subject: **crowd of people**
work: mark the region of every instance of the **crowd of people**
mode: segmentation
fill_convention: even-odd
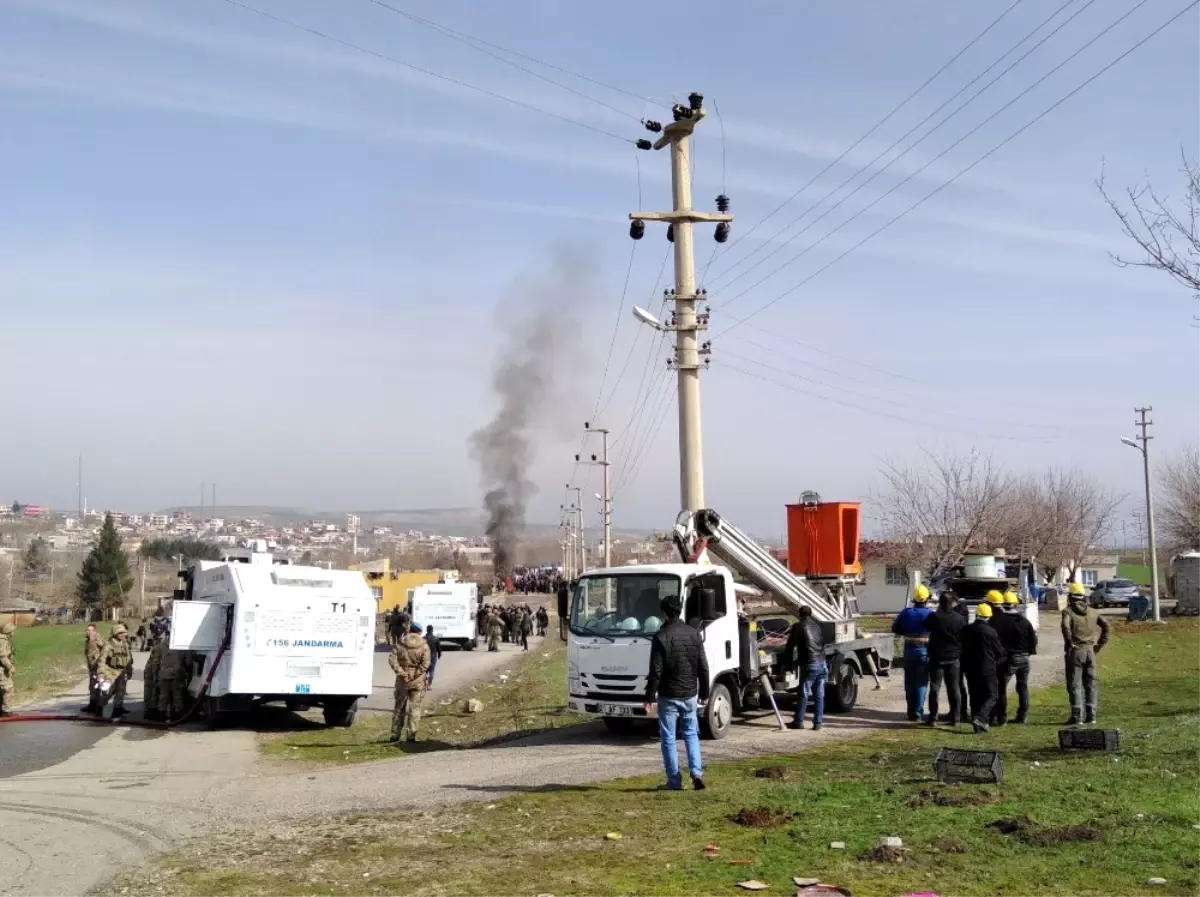
[[[544,606],[539,606],[535,612],[528,604],[518,605],[496,605],[484,604],[477,616],[478,634],[488,640],[488,651],[498,651],[500,642],[522,645],[523,650],[528,650],[528,637],[535,633],[539,636],[546,636],[550,617]]]
[[[564,581],[561,569],[556,566],[543,566],[537,567],[517,566],[506,576],[497,576],[495,586],[496,593],[551,594],[555,593]]]

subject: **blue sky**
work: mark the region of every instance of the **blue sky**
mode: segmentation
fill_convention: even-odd
[[[8,380],[0,405],[11,435],[0,443],[0,495],[73,507],[76,454],[85,454],[90,504],[147,508],[197,500],[200,481],[218,482],[221,503],[380,508],[478,505],[482,491],[466,442],[496,406],[488,386],[498,306],[513,280],[548,269],[555,244],[586,247],[596,258],[595,279],[560,298],[578,319],[585,347],[560,375],[576,385],[539,438],[533,519],[555,520],[579,441],[571,436],[599,404],[615,441],[618,525],[667,526],[679,505],[674,401],[663,358],[627,311],[633,303],[658,307],[666,240],[657,224],[634,249],[623,311],[618,309],[631,250],[625,217],[640,201],[650,209],[669,205],[668,158],[271,21],[222,0],[0,0],[0,283]],[[1198,365],[1194,303],[1163,275],[1113,268],[1106,253],[1128,249],[1093,185],[1103,166],[1114,187],[1149,177],[1163,191],[1178,192],[1179,149],[1197,155],[1197,14],[1194,10],[923,205],[792,292],[786,292],[961,170],[1183,8],[1183,1],[1151,0],[993,120],[982,122],[1132,8],[1130,0],[1079,0],[904,143],[904,148],[1072,13],[1076,18],[912,150],[785,247],[779,244],[871,175],[866,172],[770,245],[761,243],[863,167],[1046,19],[1058,5],[1024,0],[952,66],[780,213],[713,260],[710,228],[697,234],[697,254],[713,306],[714,366],[702,378],[708,503],[763,533],[782,528],[781,504],[814,487],[828,498],[867,498],[882,459],[913,456],[923,447],[986,447],[1016,470],[1075,464],[1136,495],[1141,466],[1118,438],[1132,432],[1133,406],[1152,403],[1159,450],[1197,439]],[[724,189],[733,198],[736,238],[828,165],[1011,4],[932,3],[442,3],[394,1],[408,11],[653,100],[705,93],[711,112],[696,134],[694,184],[698,207]],[[670,118],[666,108],[516,59],[621,111],[588,102],[366,0],[252,0],[251,5],[380,53],[630,139],[643,136],[637,117]],[[615,321],[619,322],[602,401],[597,400]],[[588,494],[600,486],[595,470],[577,474]],[[775,299],[774,304],[723,336],[720,331]],[[811,250],[755,285],[821,236]]]

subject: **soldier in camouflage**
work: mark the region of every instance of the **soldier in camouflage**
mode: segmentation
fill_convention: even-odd
[[[167,651],[167,639],[160,639],[153,644],[143,671],[143,693],[144,715],[147,720],[158,721],[164,719],[159,709],[160,701],[160,669],[163,658]]]
[[[89,623],[86,628],[84,649],[89,678],[89,703],[82,709],[84,713],[99,715],[100,711],[97,688],[98,684],[97,671],[100,655],[103,648],[103,641],[100,637],[94,624]]]
[[[190,708],[191,701],[188,689],[192,667],[191,653],[183,650],[167,650],[163,657],[159,671],[158,694],[158,703],[159,717],[166,722],[174,722],[182,718]],[[165,644],[168,639],[162,639]]]
[[[487,622],[488,646],[488,650],[492,652],[499,652],[499,644],[504,628],[497,610],[494,607],[489,614]]]
[[[15,668],[13,659],[12,636],[15,630],[14,623],[6,622],[0,625],[0,717],[11,715],[14,689],[13,678]]]
[[[409,742],[416,742],[421,712],[421,706],[425,693],[431,655],[429,645],[419,633],[409,631],[411,620],[406,613],[400,616],[403,635],[398,637],[388,661],[396,676],[394,696],[395,700],[392,727],[392,742],[398,743],[405,739]]]
[[[113,701],[112,719],[118,718],[127,714],[124,705],[127,681],[132,672],[133,661],[131,647],[127,637],[127,627],[118,623],[113,629],[111,638],[104,644],[98,660],[97,671],[98,684],[97,715],[101,714],[109,699]]]

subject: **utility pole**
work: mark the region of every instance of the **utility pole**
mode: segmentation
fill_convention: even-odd
[[[213,516],[215,516],[216,500],[216,484],[215,482],[211,484],[211,507]]]
[[[568,491],[574,491],[576,496],[575,502],[570,508],[575,524],[575,546],[577,561],[577,575],[581,575],[587,569],[586,558],[586,551],[584,539],[584,522],[581,497],[582,487],[572,487],[568,486]]]
[[[77,508],[79,524],[82,528],[84,515],[83,504],[82,477],[83,465],[83,457],[81,453],[78,457],[77,488]]]
[[[1147,416],[1152,410],[1152,405],[1134,409],[1138,417],[1134,425],[1140,429],[1140,434],[1132,440],[1123,440],[1139,450],[1143,455],[1146,507],[1146,525],[1151,583],[1151,597],[1154,622],[1161,622],[1159,587],[1153,503],[1151,467],[1149,448],[1149,442],[1153,437],[1149,435],[1148,430],[1153,423]]]
[[[691,187],[690,138],[696,125],[705,115],[702,95],[693,92],[688,98],[689,106],[677,104],[672,109],[674,121],[664,126],[652,121],[645,122],[647,129],[663,135],[653,144],[643,139],[635,144],[641,150],[671,148],[672,212],[631,212],[630,236],[639,240],[644,232],[644,220],[668,221],[668,239],[674,243],[675,289],[669,296],[675,303],[674,320],[660,329],[676,331],[675,356],[672,363],[677,371],[681,502],[683,510],[697,511],[704,507],[704,491],[699,373],[702,355],[706,363],[711,350],[709,342],[699,343],[699,332],[707,329],[708,313],[697,316],[697,301],[706,297],[706,291],[696,289],[693,241],[693,222],[716,222],[716,241],[726,242],[729,232],[728,198],[723,194],[717,198],[718,214],[695,211],[691,207]]]
[[[611,522],[612,502],[610,476],[610,469],[608,457],[608,442],[609,430],[604,428],[592,429],[589,422],[584,422],[584,428],[589,433],[599,433],[602,438],[602,450],[599,457],[594,453],[590,455],[590,461],[581,460],[581,455],[575,455],[575,462],[602,466],[603,476],[603,491],[600,497],[602,502],[603,544],[603,564],[605,568],[611,567]]]
[[[206,484],[202,481],[200,485],[200,504],[199,519],[201,522],[204,518],[204,511],[206,490],[205,489]]]

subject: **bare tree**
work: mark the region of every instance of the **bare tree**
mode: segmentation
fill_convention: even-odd
[[[1103,173],[1097,183],[1098,189],[1120,223],[1123,233],[1139,247],[1142,256],[1139,260],[1112,255],[1114,263],[1121,267],[1138,266],[1164,271],[1195,295],[1200,295],[1200,166],[1181,152],[1185,188],[1183,197],[1173,202],[1170,195],[1157,193],[1149,183],[1126,188],[1123,200],[1113,197],[1106,189]]]
[[[1163,533],[1165,546],[1172,550],[1200,550],[1200,446],[1187,444],[1177,453],[1164,459],[1160,464],[1158,476],[1158,521]]]
[[[1115,511],[1126,497],[1108,489],[1095,478],[1078,470],[1050,470],[1045,473],[1033,495],[1033,539],[1030,544],[1030,554],[1037,558],[1043,574],[1049,580],[1060,569],[1066,569],[1068,581],[1073,581],[1077,571],[1089,552],[1110,532]]]
[[[922,460],[913,466],[887,461],[881,471],[886,488],[875,498],[890,541],[895,544],[896,562],[921,569],[928,579],[959,563],[967,549],[989,547],[987,540],[1000,525],[1001,517],[1009,507],[1014,481],[986,454],[973,449],[965,454],[924,450]]]

